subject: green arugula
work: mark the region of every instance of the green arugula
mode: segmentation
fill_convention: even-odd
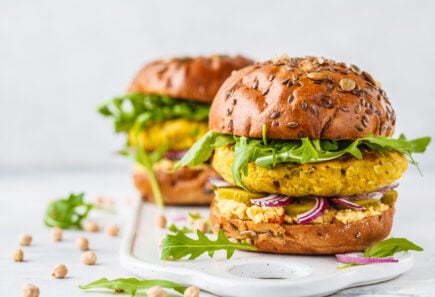
[[[417,251],[423,251],[423,248],[404,238],[389,238],[374,245],[368,248],[364,252],[364,257],[381,258],[392,256],[399,252],[412,250]]]
[[[122,278],[110,280],[106,278],[102,278],[100,279],[85,285],[79,285],[78,287],[83,290],[99,288],[112,289],[117,293],[122,292],[127,292],[133,297],[135,296],[137,291],[141,290],[145,290],[150,288],[154,286],[159,286],[163,288],[172,289],[182,294],[183,294],[186,289],[186,287],[174,282],[169,281],[165,280],[140,280],[133,278]]]
[[[88,203],[84,203],[84,193],[75,194],[71,193],[67,198],[63,199],[59,199],[54,201],[49,204],[45,212],[44,218],[44,222],[46,226],[51,227],[59,227],[63,229],[69,229],[71,228],[82,229],[81,223],[87,216],[93,207],[93,205]]]
[[[150,124],[167,120],[179,118],[202,121],[207,121],[210,105],[208,104],[172,98],[168,96],[164,96],[148,94],[131,93],[118,97],[112,99],[98,108],[99,113],[107,117],[112,117],[114,120],[114,128],[115,132],[126,132],[135,126],[141,128],[143,128]]]
[[[148,153],[143,149],[143,145],[142,138],[137,135],[139,135],[136,130],[135,134],[136,152],[134,156],[135,160],[138,164],[142,165],[147,174],[151,187],[156,204],[162,209],[164,208],[164,204],[163,199],[157,179],[154,172],[153,165],[153,161],[150,157]]]
[[[388,151],[396,151],[404,154],[409,158],[410,162],[418,167],[417,163],[412,156],[413,153],[423,153],[431,141],[431,137],[424,137],[412,140],[407,140],[403,134],[398,139],[394,139],[385,137],[375,137],[371,135],[355,140],[314,140],[306,138],[299,140],[279,140],[273,139],[267,142],[263,139],[258,139],[221,134],[210,131],[197,142],[192,147],[177,164],[176,168],[183,166],[194,166],[202,163],[208,160],[215,148],[231,145],[235,152],[235,157],[232,166],[232,174],[236,185],[244,187],[242,180],[242,174],[247,177],[249,161],[263,167],[271,168],[280,163],[292,162],[301,164],[321,162],[336,159],[346,154],[350,154],[356,158],[362,159],[362,148],[367,148],[373,151],[378,151],[385,154]]]
[[[162,243],[162,249],[161,260],[177,260],[189,255],[188,260],[193,260],[195,259],[204,253],[208,253],[209,257],[213,257],[214,253],[219,250],[226,250],[226,255],[227,259],[231,258],[236,249],[249,250],[256,250],[257,248],[245,242],[237,243],[230,241],[222,230],[219,230],[216,240],[212,240],[197,229],[197,239],[193,239],[187,236],[183,232],[179,231],[174,235],[172,234],[167,234]]]
[[[168,228],[168,231],[175,233],[179,232],[186,233],[192,233],[192,230],[188,228],[185,226],[184,225],[181,229],[177,227],[173,222]]]

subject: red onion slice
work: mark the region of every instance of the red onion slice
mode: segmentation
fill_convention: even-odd
[[[366,210],[366,208],[350,201],[345,198],[331,198],[330,200],[337,204],[343,205],[350,208],[358,210]]]
[[[371,192],[357,195],[348,197],[337,197],[340,198],[349,198],[357,200],[366,199],[372,199],[379,200],[383,197],[385,193],[394,189],[399,186],[399,183],[394,183],[392,184],[387,186],[379,189],[376,191]]]
[[[369,257],[357,256],[350,254],[336,254],[336,257],[339,262],[351,264],[365,264],[386,263],[396,263],[400,261],[398,260],[390,257],[382,258],[375,258]]]
[[[316,200],[315,206],[307,212],[297,215],[297,220],[299,224],[304,224],[308,223],[312,221],[323,214],[324,212],[328,207],[328,203],[326,199],[318,197],[314,197]]]
[[[173,151],[169,151],[165,152],[164,157],[170,160],[177,161],[175,160],[179,160],[186,154],[187,150],[175,150]]]
[[[237,187],[233,185],[234,184],[229,183],[222,178],[223,177],[217,176],[210,176],[208,179],[212,186],[213,186],[216,188],[234,187]]]
[[[285,206],[289,204],[293,201],[293,199],[287,196],[282,195],[278,194],[272,194],[265,197],[256,199],[251,199],[251,203],[257,205],[257,206],[274,207],[281,207]]]

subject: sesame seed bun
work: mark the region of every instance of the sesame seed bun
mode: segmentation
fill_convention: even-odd
[[[217,55],[208,57],[196,57],[176,58],[154,61],[144,66],[135,77],[129,89],[129,92],[148,93],[160,95],[167,95],[172,97],[207,103],[211,103],[220,86],[226,78],[230,75],[232,71],[251,65],[253,61],[241,56],[220,56]]]
[[[210,129],[216,132],[258,138],[262,137],[263,124],[266,124],[266,138],[285,139],[297,139],[307,137],[311,139],[355,139],[364,137],[371,133],[375,136],[390,136],[394,133],[395,113],[385,93],[371,75],[355,66],[326,59],[313,57],[297,58],[282,57],[274,61],[261,62],[236,72],[227,79],[219,90],[211,107],[209,125]]]
[[[251,243],[257,247],[259,252],[266,252],[288,254],[332,254],[362,251],[366,248],[382,240],[387,237],[391,230],[395,209],[393,206],[379,215],[347,223],[317,224],[307,224],[301,225],[297,224],[275,223],[256,223],[250,220],[244,220],[222,216],[216,206],[216,201],[214,200],[211,205],[210,212],[210,220],[214,230],[223,229],[227,236],[241,240],[246,239]]]

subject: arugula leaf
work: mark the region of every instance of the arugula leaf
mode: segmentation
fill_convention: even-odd
[[[211,240],[203,233],[197,230],[197,239],[193,239],[187,236],[182,232],[178,231],[175,235],[171,234],[167,234],[162,243],[162,250],[161,259],[166,260],[170,259],[177,260],[189,255],[188,260],[193,260],[195,259],[204,253],[208,253],[209,257],[213,257],[214,253],[219,250],[226,250],[226,255],[227,259],[231,258],[236,249],[249,250],[256,250],[257,248],[245,242],[239,243],[234,243],[228,239],[223,231],[219,230],[216,241]]]
[[[228,145],[231,145],[235,152],[235,157],[231,169],[234,180],[237,185],[245,188],[242,181],[242,174],[248,176],[248,165],[250,161],[262,167],[271,168],[280,163],[286,163],[291,162],[301,164],[321,162],[336,159],[344,155],[349,154],[358,159],[362,159],[363,155],[361,149],[365,147],[373,151],[384,153],[388,151],[396,151],[404,154],[409,158],[410,162],[418,167],[417,163],[412,156],[413,153],[423,153],[431,141],[431,137],[424,137],[412,140],[407,140],[403,134],[397,139],[382,137],[375,137],[372,135],[355,140],[314,140],[306,138],[298,140],[281,140],[273,139],[267,143],[262,139],[258,139],[220,134],[212,131],[210,131],[198,141],[192,147],[186,154],[176,165],[176,169],[182,166],[194,166],[202,163],[208,160],[212,154],[214,149]]]
[[[380,258],[392,256],[399,252],[412,250],[417,251],[423,251],[423,249],[410,241],[404,238],[389,238],[374,245],[368,248],[364,252],[364,257]]]
[[[82,229],[81,223],[87,216],[93,207],[93,205],[88,203],[84,203],[84,193],[75,194],[71,193],[67,198],[63,199],[59,199],[54,201],[49,204],[45,212],[44,218],[44,222],[46,226],[51,227],[59,227],[63,229],[67,229],[71,228]]]
[[[205,162],[210,158],[214,150],[214,149],[228,145],[234,143],[235,141],[232,135],[221,134],[211,131],[209,131],[199,140],[195,143],[183,157],[183,158],[176,163],[174,167],[174,171],[179,168],[183,166],[195,166]]]
[[[136,140],[135,139],[136,147],[136,153],[134,156],[136,162],[142,165],[147,174],[151,187],[156,204],[162,209],[164,208],[164,204],[163,199],[157,179],[154,172],[152,159],[150,157],[147,152],[143,149],[143,145],[142,138],[138,136],[138,132],[136,130],[135,134]]]
[[[83,290],[99,288],[113,289],[116,293],[121,292],[127,292],[131,294],[131,297],[135,296],[137,291],[141,290],[145,290],[150,288],[154,286],[159,286],[163,288],[172,289],[182,294],[183,294],[186,289],[186,287],[174,282],[169,281],[165,280],[140,280],[133,278],[122,278],[110,280],[106,278],[102,278],[100,279],[85,285],[79,285],[78,287]]]
[[[114,128],[115,132],[125,132],[136,126],[143,128],[152,123],[160,122],[171,119],[181,118],[200,121],[207,120],[210,107],[208,104],[179,99],[174,99],[168,96],[164,96],[148,94],[131,93],[123,96],[114,98],[100,106],[98,110],[101,115],[113,118],[114,122]]]
[[[168,231],[175,233],[179,232],[186,233],[192,233],[192,230],[188,228],[185,226],[184,225],[182,229],[181,227],[181,229],[177,227],[173,222],[168,228]]]

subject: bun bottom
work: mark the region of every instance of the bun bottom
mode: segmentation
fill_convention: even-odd
[[[391,231],[394,213],[395,211],[394,206],[379,215],[348,223],[320,224],[307,224],[303,225],[295,224],[255,223],[250,220],[244,220],[225,217],[220,215],[214,200],[210,208],[210,220],[214,230],[222,229],[228,237],[235,238],[239,240],[246,239],[258,248],[258,252],[264,252],[286,254],[332,254],[362,251],[366,248],[386,238]]]
[[[167,173],[170,168],[156,169],[154,170],[158,183],[160,187],[164,203],[168,205],[208,205],[214,199],[214,193],[208,181],[209,176],[216,175],[215,171],[208,165],[202,165],[204,166],[191,167],[183,167],[172,173]],[[141,195],[143,201],[149,201],[155,203],[155,201],[147,173],[139,167],[135,167],[133,175],[134,183]]]

